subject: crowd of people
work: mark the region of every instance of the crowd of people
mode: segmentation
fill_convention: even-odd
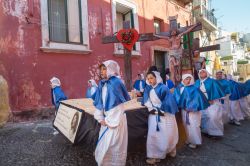
[[[186,143],[190,148],[196,148],[202,144],[201,132],[211,137],[223,137],[224,131],[224,123],[230,123],[236,125],[241,125],[240,121],[250,117],[250,108],[247,98],[250,93],[250,79],[243,84],[234,80],[231,75],[226,75],[221,71],[217,71],[214,77],[205,69],[201,69],[198,73],[199,78],[195,81],[193,75],[189,74],[183,74],[181,83],[175,86],[167,74],[166,78],[166,82],[164,83],[156,67],[150,67],[146,75],[146,80],[143,74],[138,74],[138,78],[135,82],[133,87],[138,97],[142,97],[142,105],[146,106],[149,112],[147,141],[146,145],[147,151],[147,158],[146,162],[149,164],[155,164],[168,156],[176,157],[176,144],[178,143],[179,135],[175,114],[180,111],[187,138]],[[95,158],[98,165],[126,165],[128,137],[127,121],[123,103],[129,101],[130,97],[124,84],[120,76],[120,68],[117,62],[109,60],[104,62],[99,66],[100,70],[101,79],[98,84],[93,80],[88,80],[89,87],[87,91],[86,97],[93,99],[96,110],[93,117],[101,124],[101,126],[95,152]],[[52,101],[58,109],[58,101],[66,97],[60,88],[60,81],[55,78],[51,79],[52,89]],[[59,96],[56,92],[59,92]]]

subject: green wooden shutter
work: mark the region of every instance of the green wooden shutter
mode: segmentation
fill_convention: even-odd
[[[188,34],[185,34],[183,37],[183,44],[184,42],[183,47],[184,49],[188,49],[188,42],[187,44],[188,40]],[[192,41],[194,37],[194,33],[192,32],[190,32],[190,41],[191,39],[190,43],[191,49],[192,47]]]

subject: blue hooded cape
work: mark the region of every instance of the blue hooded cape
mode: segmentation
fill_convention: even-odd
[[[130,97],[126,89],[126,88],[119,78],[115,77],[117,76],[113,76],[106,80],[101,80],[99,83],[98,88],[95,95],[94,101],[94,105],[97,109],[101,110],[108,111],[113,108],[119,105],[120,104],[130,100]],[[102,98],[102,89],[106,82],[107,86],[107,92],[105,104],[105,108],[104,109]]]
[[[174,88],[174,84],[172,80],[168,79],[166,82],[167,85],[169,89],[170,89]]]
[[[204,94],[196,87],[194,85],[186,86],[183,91],[181,95],[180,89],[185,86],[183,84],[179,84],[176,88],[174,92],[174,96],[177,102],[179,108],[184,109],[188,111],[196,112],[202,110],[204,110],[209,107],[210,104]]]
[[[160,108],[159,109],[165,112],[171,113],[172,114],[176,114],[174,113],[178,112],[178,107],[176,102],[173,96],[170,92],[170,91],[167,86],[162,83],[159,83],[154,89],[158,97],[162,103]],[[146,85],[143,96],[142,105],[148,101],[149,97],[150,90],[154,88],[153,87],[149,85],[147,87]]]
[[[144,80],[136,80],[133,86],[133,88],[137,90],[138,91],[140,91],[140,81],[142,82],[142,88],[144,89],[146,85],[146,82]]]
[[[245,85],[245,94],[247,97],[250,93],[250,79],[248,80],[244,83]]]
[[[230,96],[229,95],[229,99],[233,101],[235,100],[239,100],[239,99],[244,97],[247,96],[246,90],[247,91],[246,87],[243,83],[239,83],[235,81],[231,80],[228,81],[231,83],[232,87],[232,92]]]
[[[222,88],[219,83],[215,80],[211,78],[208,77],[204,82],[204,83],[208,97],[209,102],[211,100],[219,99],[225,96],[225,94],[222,89]],[[198,88],[200,88],[200,79],[195,82],[195,86]]]
[[[67,98],[60,86],[56,86],[55,88],[51,89],[51,93],[52,103],[55,107],[57,111],[58,110],[60,103],[60,101],[65,100],[67,100]],[[55,95],[55,99],[54,97]]]
[[[219,80],[215,80],[218,82],[222,89],[225,94],[231,94],[232,93],[233,87],[230,81],[223,79]]]
[[[97,87],[95,86],[91,86],[93,87],[89,87],[87,90],[86,94],[86,98],[92,98],[94,101],[97,89]],[[94,87],[95,89],[94,95],[93,93],[91,96],[91,88]]]

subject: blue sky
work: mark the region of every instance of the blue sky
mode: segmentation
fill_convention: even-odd
[[[241,32],[250,33],[250,0],[212,0],[212,8],[216,9],[215,10],[215,15],[218,19],[218,27],[222,27],[222,29],[231,32],[236,32],[234,31]]]

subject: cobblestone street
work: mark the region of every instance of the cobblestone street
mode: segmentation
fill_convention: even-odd
[[[54,131],[50,121],[38,121],[40,122],[28,123],[18,123],[14,124],[10,123],[0,130],[0,166],[47,166],[51,165],[70,166],[85,165],[89,166],[96,165],[92,152],[91,153],[88,146],[84,145],[72,146],[61,134],[53,135]],[[247,121],[243,121],[241,126],[225,125],[225,137],[221,139],[215,139],[203,137],[203,145],[194,150],[184,146],[177,150],[177,158],[172,158],[168,157],[157,165],[170,165],[187,166],[191,165],[196,166],[202,165],[211,166],[250,166],[250,120]],[[140,152],[131,152],[128,154],[127,163],[128,166],[141,165],[146,165],[145,160],[146,154],[144,150]]]

